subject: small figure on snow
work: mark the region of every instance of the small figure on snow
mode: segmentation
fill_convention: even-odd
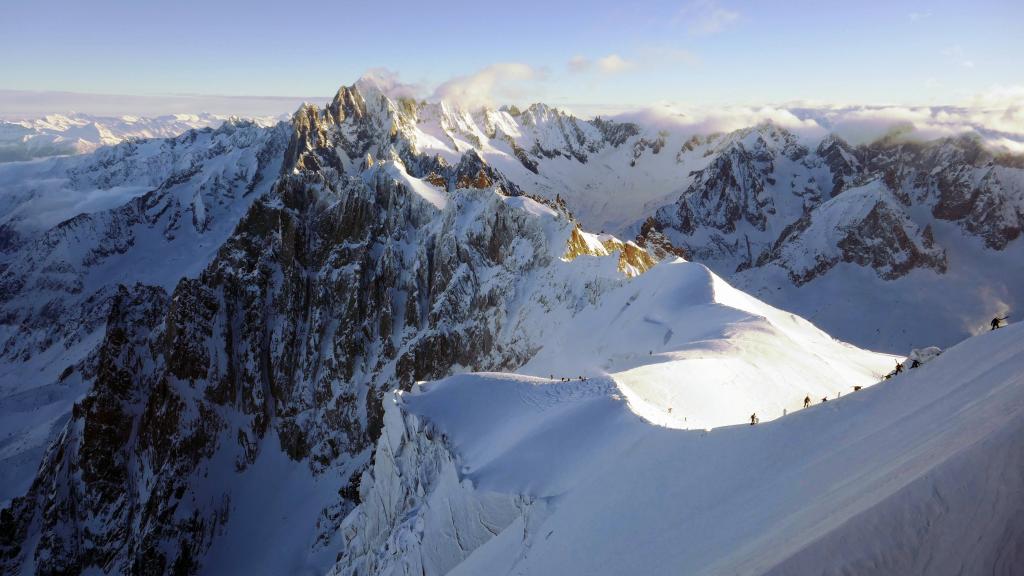
[[[750,425],[754,425],[758,423],[758,418],[756,414],[757,413],[753,413],[750,418],[751,420]]]
[[[1002,327],[1002,323],[1009,317],[1008,315],[1003,317],[994,317],[991,322],[991,330],[994,330],[998,328]]]
[[[856,385],[858,386],[854,386],[853,389],[855,392],[861,390],[862,388],[862,386]]]
[[[810,406],[811,404],[811,400],[809,396],[810,395],[806,395],[804,401],[804,408],[806,408]]]
[[[897,361],[896,364],[895,374],[899,374],[902,373],[903,369],[903,364]]]
[[[827,397],[823,397],[822,399],[822,403],[828,402],[827,401]]]

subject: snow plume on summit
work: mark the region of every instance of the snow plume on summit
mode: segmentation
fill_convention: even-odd
[[[524,84],[531,83],[543,78],[543,72],[529,65],[521,63],[500,63],[489,66],[469,75],[450,79],[439,85],[433,92],[432,99],[438,101],[445,101],[471,109],[487,106],[495,106],[505,102],[522,100],[529,92],[524,88]]]

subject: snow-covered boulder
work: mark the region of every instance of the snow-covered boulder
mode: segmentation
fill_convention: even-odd
[[[912,364],[916,362],[918,365],[922,365],[931,361],[938,357],[942,352],[941,348],[935,346],[931,346],[920,349],[913,349],[907,357],[907,358]]]

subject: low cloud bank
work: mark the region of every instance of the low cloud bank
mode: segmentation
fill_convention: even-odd
[[[835,133],[853,144],[869,143],[883,137],[892,135],[911,140],[927,140],[975,132],[991,145],[1016,153],[1024,153],[1024,109],[1015,101],[977,101],[974,105],[958,106],[844,106],[810,105],[717,108],[662,105],[630,111],[618,111],[604,116],[624,121],[633,121],[650,127],[704,134],[737,130],[764,122],[773,122],[809,140],[819,139],[829,133]]]

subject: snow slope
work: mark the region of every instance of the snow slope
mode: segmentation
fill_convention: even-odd
[[[391,402],[374,474],[364,494],[369,497],[350,519],[350,533],[363,537],[351,524],[399,479],[421,483],[390,511],[398,526],[389,533],[402,552],[393,564],[385,560],[396,548],[383,546],[375,551],[377,574],[445,573],[458,574],[876,574],[1012,574],[1024,561],[1024,449],[1024,329],[1014,326],[965,341],[927,365],[863,391],[754,427],[740,425],[707,431],[684,431],[652,425],[632,412],[628,401],[605,379],[566,383],[507,375],[465,375],[426,385]],[[451,555],[419,564],[416,534],[455,538],[459,545],[429,547]],[[500,520],[482,545],[459,537],[481,519]],[[425,457],[424,445],[448,447],[444,458]],[[430,463],[446,463],[433,478]],[[350,573],[344,558],[336,572]]]
[[[611,375],[638,414],[661,425],[685,428],[705,428],[745,422],[754,411],[764,421],[800,407],[806,394],[815,399],[830,397],[877,381],[894,366],[892,357],[867,352],[837,341],[803,319],[767,305],[736,290],[702,265],[678,259],[661,264],[617,289],[602,295],[597,302],[569,318],[553,320],[543,339],[545,346],[518,372],[540,376]]]
[[[409,394],[398,393],[387,410],[385,429],[377,448],[373,472],[364,476],[360,490],[362,505],[345,520],[342,559],[336,568],[337,574],[444,574],[497,534],[523,532],[515,523],[546,514],[547,507],[575,490],[581,479],[607,473],[602,469],[629,451],[649,433],[692,428],[700,435],[713,428],[746,422],[755,410],[763,423],[801,407],[805,395],[834,398],[856,386],[871,386],[893,365],[892,357],[867,352],[837,341],[800,318],[775,309],[736,291],[702,265],[678,259],[660,264],[637,277],[606,288],[598,297],[576,309],[551,308],[528,324],[532,338],[544,343],[534,357],[514,374],[465,374],[419,385]],[[588,280],[584,257],[600,263],[601,257],[582,255],[562,267],[579,283]],[[479,566],[474,573],[491,573]]]
[[[986,249],[980,239],[966,235],[952,223],[935,221],[932,225],[937,243],[944,248],[948,265],[944,274],[928,268],[916,269],[899,278],[888,280],[879,277],[874,270],[848,262],[840,262],[831,271],[800,286],[793,285],[788,276],[789,271],[773,263],[742,271],[729,280],[739,289],[808,318],[827,332],[839,335],[845,340],[874,349],[904,353],[911,348],[933,345],[948,346],[987,329],[992,316],[1005,316],[1024,307],[1024,242],[1018,239],[999,252]]]

